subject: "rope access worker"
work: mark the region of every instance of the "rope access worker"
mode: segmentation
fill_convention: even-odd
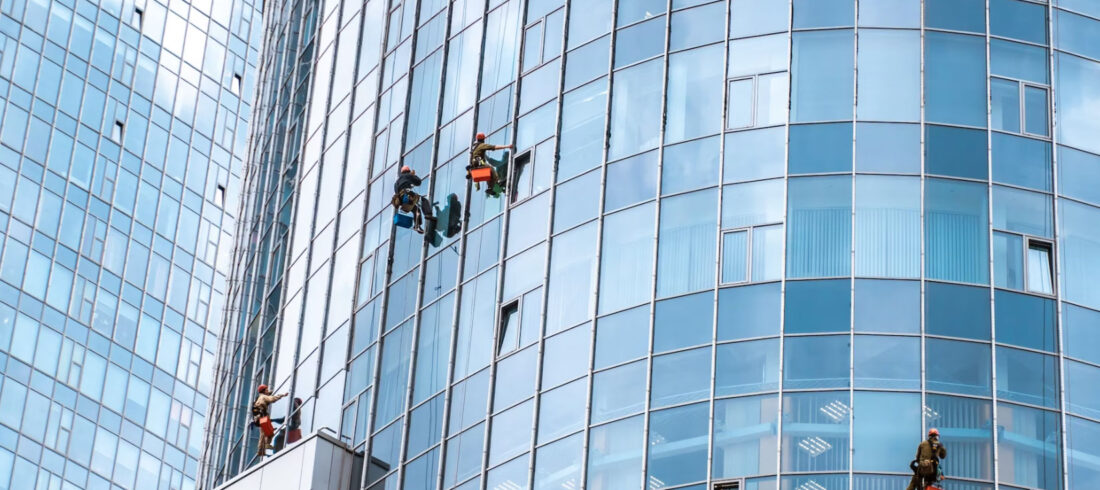
[[[503,188],[504,184],[500,181],[496,168],[489,164],[485,154],[489,151],[509,149],[514,148],[514,145],[493,145],[485,143],[486,135],[483,133],[477,133],[476,138],[476,142],[471,151],[470,164],[467,168],[468,171],[473,169],[488,166],[491,170],[491,180],[487,185],[487,192],[491,192],[494,183],[499,183]],[[480,182],[474,181],[475,190],[480,190]]]
[[[421,185],[422,181],[409,166],[403,166],[400,171],[400,174],[394,184],[394,190],[395,194],[392,200],[392,203],[395,209],[407,213],[412,213],[414,224],[414,230],[419,233],[423,233],[420,200],[421,196],[412,190],[413,187]]]
[[[263,457],[267,449],[274,449],[271,443],[271,435],[265,432],[261,424],[261,419],[265,417],[269,418],[271,404],[288,395],[287,393],[276,395],[272,395],[269,387],[262,383],[258,388],[258,395],[256,401],[253,403],[251,411],[254,424],[261,428],[260,433],[260,438],[258,446],[258,456]]]
[[[940,460],[946,457],[946,450],[939,440],[939,432],[935,427],[928,430],[927,439],[919,444],[916,455],[916,459],[909,466],[914,470],[914,474],[906,490],[924,490],[942,478],[939,472]]]

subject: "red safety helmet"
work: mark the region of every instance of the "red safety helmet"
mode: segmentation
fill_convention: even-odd
[[[934,428],[930,428],[928,431],[928,436],[936,436],[938,437],[940,435],[938,429]]]
[[[482,141],[486,139],[486,135],[484,133],[480,133],[480,132],[476,134],[476,138],[478,141]]]
[[[411,168],[408,166],[403,166],[400,170],[401,173],[409,173],[411,172]]]
[[[257,389],[258,393],[263,393],[267,391],[268,390],[268,386],[265,384],[260,384]]]

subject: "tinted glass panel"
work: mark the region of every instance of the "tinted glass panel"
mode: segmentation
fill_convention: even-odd
[[[828,124],[794,125],[790,127],[789,170],[790,174],[848,172],[852,169],[852,133],[853,127],[851,123]]]
[[[913,337],[887,336],[869,336],[859,335],[855,337],[854,354],[854,382],[856,388],[872,388],[920,390],[920,339]]]
[[[666,147],[661,172],[661,194],[669,194],[718,184],[719,161],[721,153],[719,149],[720,143],[719,137],[708,138]],[[609,174],[608,182],[616,182],[616,186],[608,186],[609,188],[622,186],[622,182],[612,181]]]
[[[919,433],[921,426],[921,399],[920,394],[857,392],[854,395],[854,408],[860,416],[854,418],[853,437],[854,452],[853,471],[892,471],[897,465],[897,461],[909,458],[913,450],[913,434]]]
[[[615,68],[626,66],[662,53],[664,48],[666,22],[663,16],[620,30],[617,35],[615,53]]]
[[[611,115],[611,130],[609,158],[614,159],[640,152],[657,146],[661,119],[661,86],[651,82],[663,77],[663,64],[657,59],[616,73],[613,79],[614,87]]]
[[[490,447],[489,464],[493,465],[502,462],[523,452],[528,449],[530,443],[533,400],[529,400],[519,405],[493,417],[490,439]]]
[[[988,207],[987,188],[985,184],[934,179],[927,179],[925,185],[925,273],[928,278],[983,284],[989,284],[988,254]]]
[[[808,389],[842,387],[849,387],[849,336],[823,336],[789,337],[784,340],[784,389]]]
[[[986,74],[985,55],[986,45],[983,37],[933,32],[927,32],[925,40],[925,81],[926,121],[986,127]],[[954,19],[966,19],[965,12],[973,3],[981,11],[983,6],[981,0],[937,0],[928,2],[925,15],[931,19],[942,5],[945,9],[946,17]],[[983,23],[977,32],[985,30]]]
[[[656,197],[657,191],[657,164],[658,154],[655,150],[618,162],[612,163],[607,166],[607,182],[613,182],[616,184],[605,186],[605,211],[611,211]],[[683,163],[689,166],[696,162],[685,161]],[[666,172],[673,169],[665,169]],[[564,204],[559,201],[558,205]]]
[[[862,280],[858,278],[855,283],[854,328],[858,332],[918,333],[920,329],[920,283],[912,281]]]
[[[712,352],[710,348],[701,348],[689,351],[655,357],[653,363],[651,402],[652,407],[661,407],[706,398],[709,394],[710,371]]]
[[[920,26],[921,4],[920,0],[879,0],[859,3],[859,25],[875,27],[905,27],[916,28]]]
[[[580,433],[536,450],[535,461],[535,490],[548,490],[567,487],[575,483],[580,477],[582,460],[576,456],[583,453],[583,437]]]
[[[925,403],[928,408],[924,410],[925,426],[938,428],[944,441],[961,441],[963,434],[967,434],[965,443],[952,444],[949,448],[952,473],[964,478],[992,479],[993,458],[992,435],[992,405],[990,401],[984,400],[928,394]]]
[[[718,340],[731,340],[778,335],[780,331],[780,304],[781,296],[779,283],[719,289]]]
[[[674,54],[669,57],[665,141],[670,143],[715,133],[722,129],[722,103],[724,78],[721,63],[724,53],[721,44]],[[659,88],[659,84],[652,84],[652,78],[646,82]],[[616,155],[623,155],[614,150],[612,145],[612,152]],[[632,109],[636,112],[639,106],[635,105]],[[656,79],[660,78],[659,71]]]
[[[793,0],[793,25],[794,29],[805,28],[835,27],[850,26],[854,23],[854,3],[848,0]]]
[[[926,172],[959,177],[978,179],[986,179],[988,174],[987,157],[987,135],[985,131],[974,130],[932,125],[927,125],[926,130]]]
[[[647,204],[610,215],[605,218],[604,224],[600,281],[599,311],[604,312],[613,311],[638,304],[648,299],[652,293],[653,276],[652,272],[653,262],[654,204]]]
[[[1004,403],[998,405],[998,424],[1004,427],[1004,434],[997,440],[1002,463],[999,467],[999,477],[1003,482],[1034,488],[1060,488],[1062,483],[1061,450],[1061,424],[1057,413]]]
[[[769,0],[732,0],[730,16],[730,35],[734,38],[750,36],[787,30],[789,23],[789,4],[785,5],[781,2],[776,2]]]
[[[1100,344],[1100,312],[1090,310],[1073,305],[1063,304],[1063,343],[1066,351],[1066,355],[1071,356],[1094,363],[1100,364],[1100,352],[1093,347]]]
[[[1059,204],[1061,215],[1061,238],[1060,247],[1062,264],[1062,293],[1065,299],[1087,307],[1100,308],[1100,289],[1095,279],[1100,272],[1100,227],[1096,226],[1100,219],[1100,209],[1062,199]],[[1073,264],[1068,268],[1066,264]]]
[[[848,331],[850,327],[850,310],[851,282],[847,280],[818,280],[814,281],[787,281],[784,322],[785,321],[784,333],[807,333]]]
[[[707,468],[707,440],[709,413],[709,405],[704,403],[651,413],[650,418],[649,451],[647,477],[648,481],[660,481],[670,486],[702,480],[706,478]]]
[[[784,176],[786,167],[786,129],[781,127],[730,133],[725,136],[724,182],[736,182]]]
[[[919,278],[920,258],[920,180],[914,177],[870,176],[857,176],[856,181],[855,253],[855,274],[861,276],[909,278]]]
[[[851,30],[827,31],[800,32],[794,34],[791,61],[792,82],[791,87],[791,122],[804,122],[852,119],[854,71],[853,46],[854,36]]]
[[[586,406],[585,406],[588,387],[587,378],[576,381],[543,394],[541,400],[538,423],[538,443],[542,444],[582,428],[584,424]]]
[[[998,342],[1047,351],[1055,351],[1057,347],[1055,326],[1056,306],[1054,300],[1005,291],[997,290],[995,294],[997,337]],[[1064,315],[1069,316],[1068,312]]]
[[[780,470],[785,472],[794,471],[847,471],[849,463],[849,440],[850,408],[849,391],[839,392],[817,392],[784,394],[783,399],[783,434],[780,452],[788,456],[782,459]],[[788,487],[784,484],[784,488],[797,488],[797,484]],[[842,488],[831,485],[825,488]]]
[[[613,488],[617,485],[623,485],[631,488],[642,485],[641,461],[644,448],[643,431],[643,417],[632,418],[593,428],[589,433],[588,454],[587,482],[588,488]]]
[[[991,352],[988,344],[944,340],[931,338],[926,340],[926,352],[934,354],[934,359],[926,363],[926,388],[930,390],[982,396],[990,396],[991,377]]]
[[[781,222],[783,218],[784,195],[783,180],[777,179],[740,184],[728,185],[723,188],[722,219],[722,227],[728,229],[755,225]]]
[[[773,391],[778,389],[779,361],[779,339],[774,339],[761,340],[718,345],[716,356],[716,374],[715,396],[724,396]]]
[[[645,355],[648,350],[649,306],[643,306],[605,317],[597,320],[596,354],[595,365],[596,369],[616,364]]]
[[[1018,39],[1044,45],[1047,41],[1047,30],[1046,7],[1037,4],[1015,0],[990,0],[989,13],[990,34]]]
[[[661,352],[704,343],[709,341],[713,333],[714,303],[714,292],[706,292],[657,302],[655,308],[654,331],[654,352]]]
[[[925,23],[926,27],[985,33],[985,3],[981,0],[925,0]]]
[[[994,132],[992,138],[993,180],[999,182],[1046,191],[1050,191],[1052,187],[1051,162],[1051,146],[1049,142]],[[1073,162],[1067,162],[1064,151],[1059,160],[1060,167],[1063,177],[1074,173],[1065,167]],[[1067,187],[1080,184],[1064,182],[1062,188],[1064,193]]]
[[[1053,233],[1053,202],[1050,196],[1043,194],[1000,186],[993,186],[993,224],[994,228],[1007,230],[1042,237],[1051,237]]]
[[[990,336],[989,289],[932,282],[925,284],[925,330],[928,334],[988,340]]]
[[[919,125],[911,124],[858,123],[856,131],[856,168],[857,172],[919,173],[921,164],[920,129]]]
[[[997,346],[997,396],[1002,399],[1052,408],[1058,408],[1058,377],[1057,360],[1054,356]]]
[[[1068,410],[1091,418],[1100,418],[1100,368],[1073,361],[1066,361],[1066,393]]]
[[[1004,76],[1044,84],[1049,84],[1048,55],[1047,50],[1041,47],[993,38],[990,42],[990,68],[991,74]]]
[[[860,32],[858,54],[858,100],[857,117],[862,120],[891,121],[920,121],[920,33],[915,31],[867,30]]]
[[[789,180],[787,274],[790,278],[844,276],[850,275],[851,225],[851,178],[846,176],[814,177]]]
[[[776,460],[778,396],[770,395],[716,401],[714,411],[714,431],[713,478],[734,478],[749,474],[763,474],[774,472]],[[750,483],[747,488],[761,490]]]
[[[672,14],[669,45],[670,51],[689,48],[721,40],[724,35],[725,27],[724,23],[725,11],[725,4],[714,3],[703,7],[676,12]]]
[[[1100,119],[1093,117],[1094,113],[1088,102],[1100,98],[1100,84],[1093,83],[1100,75],[1100,64],[1084,60],[1080,58],[1055,52],[1055,83],[1054,92],[1057,98],[1055,102],[1059,109],[1058,142],[1094,153],[1100,153],[1100,139],[1094,136],[1100,132]],[[1100,52],[1095,57],[1100,58]]]
[[[596,423],[642,411],[644,407],[646,391],[646,374],[647,362],[640,361],[635,363],[595,374],[593,382],[592,396],[591,423]]]

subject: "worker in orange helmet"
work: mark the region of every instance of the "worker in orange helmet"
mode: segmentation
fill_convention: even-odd
[[[420,206],[420,200],[421,196],[412,190],[413,187],[421,185],[422,181],[411,168],[407,166],[403,166],[400,171],[400,174],[394,184],[394,196],[392,200],[392,204],[396,210],[413,214],[414,230],[420,233],[424,233],[422,226],[422,216]]]
[[[508,149],[514,148],[514,145],[492,145],[485,142],[486,138],[486,134],[478,132],[476,136],[476,142],[471,150],[470,164],[467,168],[469,179],[469,170],[486,166],[490,168],[492,172],[491,182],[487,186],[487,192],[491,192],[493,187],[492,182],[498,183],[504,188],[504,183],[500,181],[498,174],[495,168],[489,164],[486,155],[488,151]],[[480,190],[480,183],[474,181],[475,190]]]
[[[917,451],[916,459],[909,465],[915,472],[906,490],[923,490],[939,481],[942,477],[939,472],[939,466],[940,460],[946,457],[946,450],[940,442],[939,437],[939,431],[935,428],[930,428],[926,439],[919,444]]]
[[[277,395],[273,395],[269,387],[265,384],[261,384],[257,389],[258,393],[257,398],[253,404],[251,410],[253,421],[256,426],[260,426],[260,419],[264,417],[269,417],[270,413],[270,405],[282,398],[287,396],[287,393]],[[260,457],[264,456],[267,449],[273,449],[271,442],[271,436],[260,430],[260,439],[257,452]]]

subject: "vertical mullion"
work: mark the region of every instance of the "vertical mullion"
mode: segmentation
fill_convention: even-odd
[[[992,427],[998,427],[997,364],[997,350],[995,303],[995,276],[993,236],[993,223],[992,144],[992,76],[990,64],[991,45],[990,26],[990,0],[985,1],[985,46],[987,121],[986,131],[987,135],[987,173],[986,177],[987,195],[987,258],[988,282],[990,317],[990,345],[991,388],[990,395],[992,406]],[[999,430],[992,430],[993,456],[992,479],[995,489],[999,482]],[[1024,133],[1024,102],[1023,97],[1024,89],[1022,83],[1017,82],[1019,102],[1019,133]],[[1024,247],[1026,269],[1026,240],[1022,240]]]
[[[793,34],[793,22],[794,0],[788,0],[787,32],[788,48],[787,55],[788,93],[787,99],[788,103],[787,117],[784,122],[785,137],[784,142],[784,208],[783,212],[784,246],[782,259],[783,271],[780,280],[780,296],[779,317],[780,321],[779,354],[778,362],[779,370],[777,394],[776,423],[777,428],[776,435],[777,439],[775,468],[776,472],[776,489],[781,485],[782,451],[784,423],[783,418],[784,365],[785,359],[784,353],[785,345],[785,313],[787,273],[788,263],[786,250],[789,222],[788,215],[790,195],[789,188],[790,176],[789,165],[790,103],[793,84],[794,80],[792,70]]]
[[[856,254],[856,224],[857,194],[856,164],[855,160],[858,131],[858,96],[859,84],[858,80],[859,64],[858,54],[860,41],[859,36],[859,0],[855,0],[853,11],[853,46],[852,50],[853,70],[853,80],[852,135],[851,146],[852,158],[850,162],[851,168],[850,211],[849,215],[850,223],[850,254],[849,327],[849,379],[848,389],[849,393],[848,434],[849,453],[848,462],[848,489],[854,489],[854,469],[855,449],[854,445],[855,405],[855,387],[854,378],[855,356],[855,296]]]

